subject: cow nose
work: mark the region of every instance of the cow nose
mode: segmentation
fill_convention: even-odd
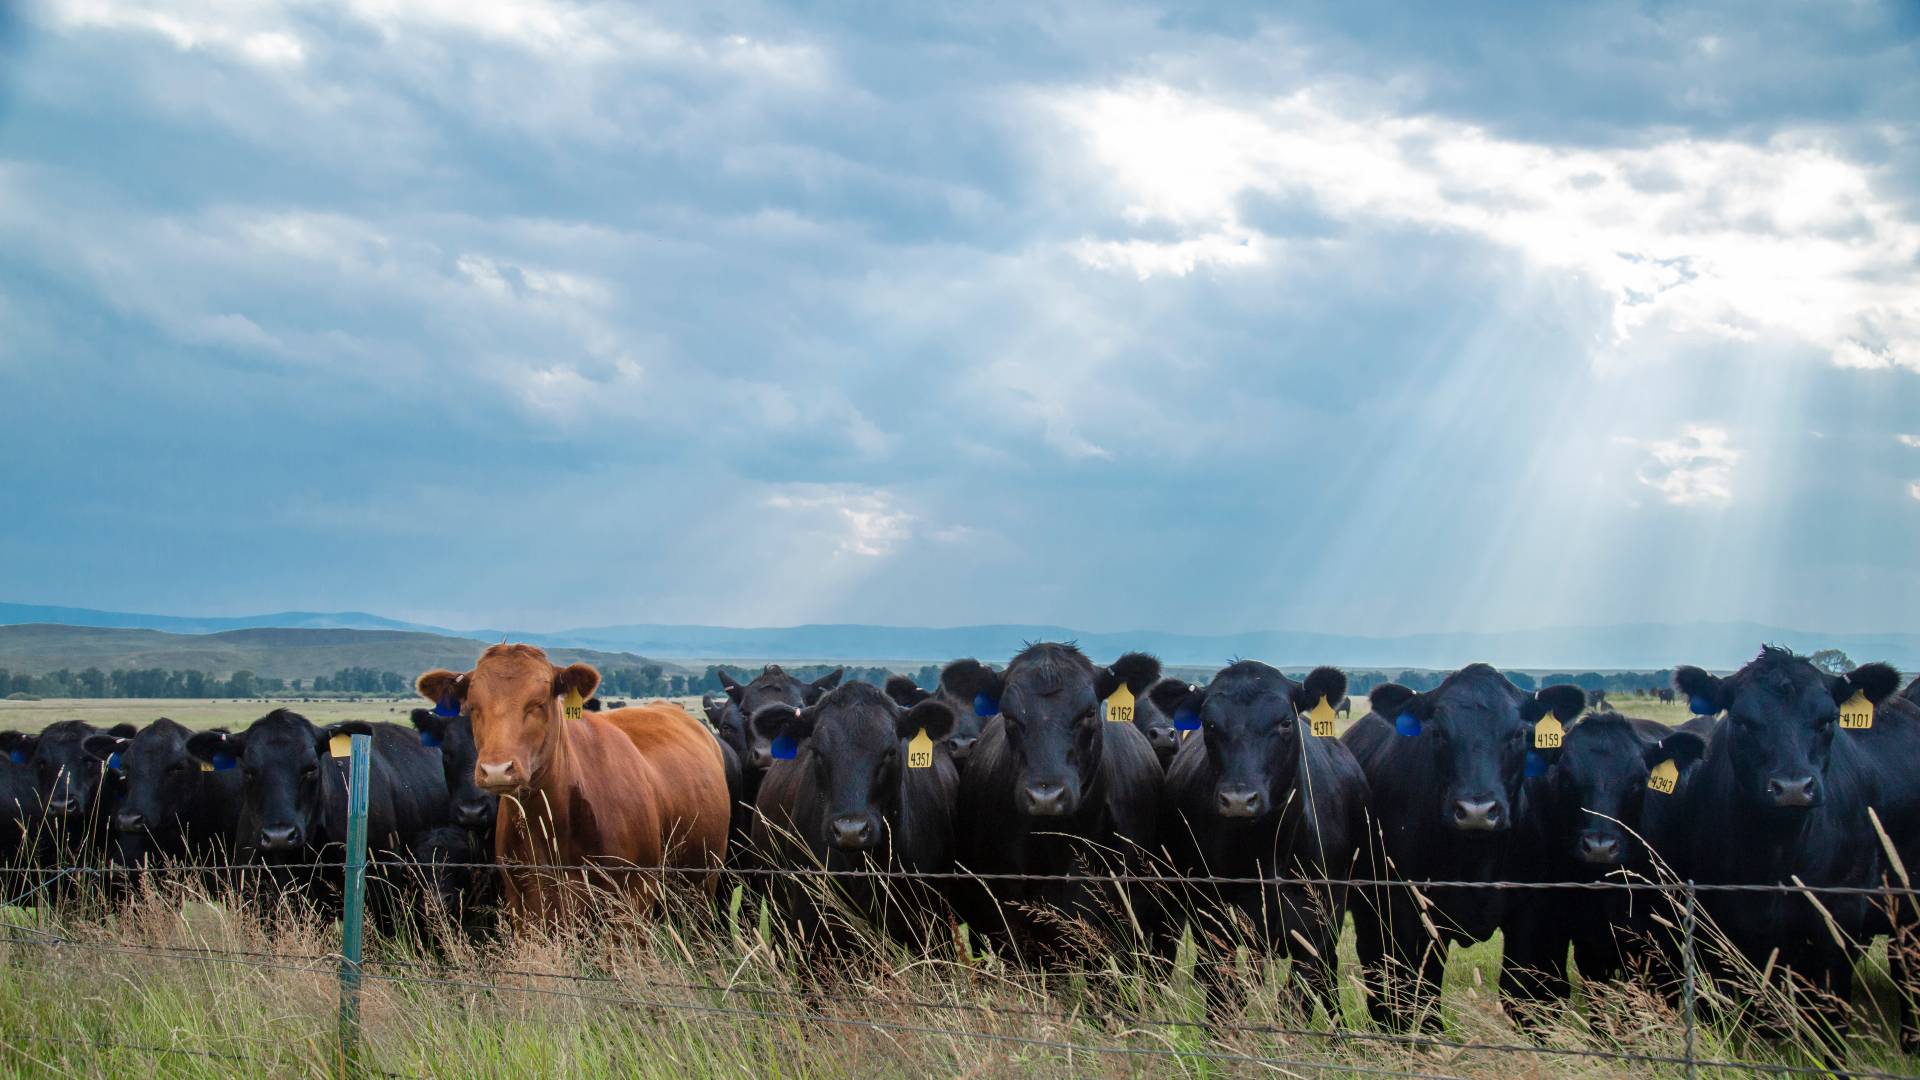
[[[1459,799],[1455,802],[1453,810],[1454,826],[1459,829],[1473,831],[1496,831],[1504,827],[1504,818],[1496,800]]]
[[[1768,781],[1768,792],[1776,806],[1785,807],[1811,807],[1815,801],[1815,779],[1810,775],[1797,777],[1774,777]]]
[[[50,798],[45,807],[50,814],[62,815],[74,813],[78,810],[78,800],[70,795],[63,795]]]
[[[1156,749],[1174,749],[1178,747],[1178,739],[1173,728],[1156,727],[1149,730],[1149,740],[1152,747]]]
[[[1579,845],[1579,856],[1583,862],[1596,864],[1611,865],[1619,862],[1619,842],[1617,837],[1586,834],[1581,837]]]
[[[1217,790],[1218,810],[1221,816],[1231,818],[1252,818],[1261,816],[1265,811],[1265,794],[1253,788],[1222,788]]]
[[[462,801],[455,808],[456,823],[463,827],[470,828],[482,827],[488,824],[493,814],[493,804],[490,798]]]
[[[114,817],[114,822],[117,829],[130,832],[143,829],[146,823],[143,815],[137,811],[124,809],[117,812]]]
[[[290,825],[262,826],[258,840],[260,849],[264,851],[284,851],[297,847],[301,839],[299,827]]]
[[[952,757],[957,761],[963,761],[968,757],[977,740],[977,736],[953,736],[948,739],[948,746]]]
[[[505,791],[512,790],[520,786],[519,770],[515,761],[510,759],[503,762],[477,762],[475,779],[478,787],[489,791]]]
[[[874,833],[870,819],[863,815],[855,817],[837,817],[832,821],[833,838],[835,845],[841,849],[852,850],[864,849],[872,845]]]
[[[1066,788],[1060,783],[1047,782],[1028,785],[1025,791],[1029,813],[1036,816],[1061,816],[1068,812]]]
[[[770,747],[755,746],[750,751],[750,763],[753,768],[764,770],[770,768],[773,760]]]

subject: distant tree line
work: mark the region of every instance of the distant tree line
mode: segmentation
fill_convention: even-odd
[[[288,685],[284,679],[259,676],[248,670],[239,670],[224,679],[205,671],[152,668],[103,671],[95,666],[76,671],[65,668],[39,675],[12,672],[0,667],[0,690],[6,695],[28,695],[42,697],[103,698],[196,698],[251,697],[287,691]]]

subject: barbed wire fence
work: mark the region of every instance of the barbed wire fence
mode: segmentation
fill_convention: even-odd
[[[310,976],[333,975],[338,985],[338,1074],[392,1076],[367,1060],[360,1004],[367,983],[579,1002],[659,1015],[699,1016],[734,1022],[809,1024],[1105,1058],[1214,1064],[1363,1076],[1450,1077],[1443,1071],[1239,1050],[1220,1045],[1147,1045],[984,1030],[967,1016],[1020,1017],[1062,1025],[1081,1017],[1075,1010],[717,982],[650,980],[645,994],[629,993],[618,976],[364,957],[363,951],[369,866],[365,830],[365,736],[354,736],[356,769],[350,770],[350,829],[343,861],[265,864],[248,862],[120,866],[0,867],[0,876],[22,884],[5,889],[13,905],[49,902],[62,882],[154,875],[231,875],[340,874],[341,910],[339,952],[289,954],[269,951],[87,940],[40,926],[0,925],[0,944],[27,949],[119,954]],[[1876,1069],[1761,1061],[1701,1053],[1701,1009],[1710,982],[1700,960],[1698,899],[1715,894],[1768,894],[1799,897],[1817,906],[1827,897],[1871,897],[1889,904],[1920,905],[1920,889],[1892,884],[1870,887],[1705,883],[1643,880],[1503,881],[1124,873],[987,873],[755,866],[712,868],[583,865],[515,866],[515,872],[603,877],[710,878],[718,872],[742,882],[790,879],[828,884],[857,880],[933,883],[1063,883],[1180,888],[1237,886],[1415,890],[1620,891],[1664,896],[1678,916],[1682,1048],[1679,1054],[1478,1039],[1344,1026],[1336,1014],[1327,1028],[1172,1016],[1118,1016],[1130,1029],[1294,1040],[1329,1048],[1376,1046],[1456,1055],[1495,1054],[1533,1062],[1558,1059],[1616,1066],[1667,1068],[1693,1078],[1702,1070],[1760,1075],[1889,1078],[1912,1074]],[[5,1042],[181,1058],[244,1069],[254,1064],[249,1055],[233,1050],[8,1032]],[[488,873],[502,869],[492,862],[435,861],[430,867]],[[943,1022],[914,1023],[872,1015],[877,1008],[938,1016]],[[829,1003],[861,1014],[836,1016],[821,1007]]]

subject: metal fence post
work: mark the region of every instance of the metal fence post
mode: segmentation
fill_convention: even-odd
[[[368,778],[370,770],[370,735],[351,735],[348,775],[348,831],[346,844],[342,949],[340,969],[339,1036],[341,1076],[355,1072],[360,1040],[360,999],[367,847]]]
[[[1688,1080],[1694,1080],[1696,1073],[1695,1053],[1696,1027],[1695,898],[1694,881],[1690,879],[1685,884],[1683,917],[1683,958],[1684,970],[1683,1001],[1685,1032],[1684,1058]]]

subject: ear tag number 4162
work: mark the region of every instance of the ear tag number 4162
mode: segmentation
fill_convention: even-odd
[[[909,768],[915,769],[930,768],[933,763],[933,741],[923,728],[907,744],[907,764]]]
[[[1562,744],[1565,732],[1563,724],[1550,712],[1537,722],[1534,729],[1534,749],[1558,749]]]
[[[584,700],[577,690],[569,689],[563,700],[564,716],[570,720],[578,720],[582,719],[584,708]]]
[[[1839,726],[1844,729],[1862,730],[1872,728],[1874,716],[1874,705],[1866,699],[1863,692],[1857,691],[1852,697],[1841,705],[1839,712]]]
[[[1106,701],[1107,712],[1106,719],[1112,723],[1132,723],[1134,719],[1135,698],[1130,690],[1125,684],[1121,684]]]
[[[1317,737],[1329,738],[1335,735],[1336,712],[1324,694],[1308,714],[1311,733]]]

